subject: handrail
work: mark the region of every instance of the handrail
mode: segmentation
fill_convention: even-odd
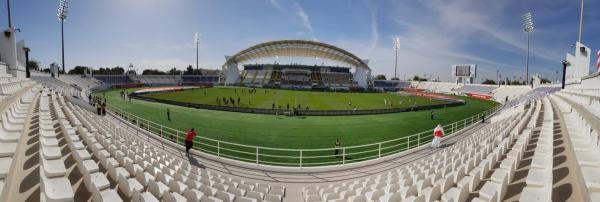
[[[218,140],[206,137],[197,136],[193,141],[194,149],[219,157],[224,157],[258,164],[281,165],[296,167],[328,165],[337,164],[347,164],[364,160],[381,158],[388,155],[409,150],[430,143],[432,136],[432,128],[409,136],[405,136],[380,142],[334,148],[296,149],[278,148],[241,144]],[[109,104],[107,104],[107,109],[118,115],[126,121],[133,122],[139,127],[164,139],[170,140],[178,144],[183,145],[183,139],[186,133],[170,127],[148,120]],[[458,121],[442,126],[447,133],[446,137],[454,136],[459,131],[478,123],[482,116],[488,116],[502,109],[502,104],[482,112]],[[334,150],[338,150],[339,154],[333,154]]]

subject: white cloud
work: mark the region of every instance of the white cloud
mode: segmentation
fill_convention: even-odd
[[[482,33],[504,44],[519,49],[512,52],[519,51],[519,53],[526,50],[526,44],[524,40],[524,33],[521,32],[518,23],[515,27],[514,32],[507,31],[498,27],[495,11],[506,12],[506,10],[501,10],[510,2],[506,1],[495,1],[493,5],[485,5],[487,9],[479,9],[480,5],[473,4],[472,1],[462,1],[430,1],[425,5],[439,14],[440,26],[471,35],[476,35]],[[544,47],[539,47],[535,49],[531,49],[531,53],[543,59],[551,61],[557,60],[560,56]],[[520,16],[515,16],[515,18],[520,18]]]
[[[167,70],[176,67],[181,69],[186,67],[190,64],[190,60],[187,60],[179,58],[156,58],[150,59],[142,58],[140,59],[133,59],[132,64],[139,69],[150,69],[148,68],[163,70]]]
[[[285,10],[278,1],[279,0],[270,0],[270,4],[274,7],[281,12],[285,12]]]
[[[372,55],[371,54],[376,47],[377,47],[379,39],[378,23],[377,21],[376,10],[375,12],[374,8],[370,7],[371,14],[370,18],[371,22],[371,43],[368,50],[366,54],[368,55]]]
[[[316,40],[315,33],[311,22],[309,17],[302,7],[299,3],[295,2],[294,5],[294,6],[296,10],[295,12],[298,17],[299,17],[301,21],[303,26],[311,36],[312,38],[313,36],[313,40]]]

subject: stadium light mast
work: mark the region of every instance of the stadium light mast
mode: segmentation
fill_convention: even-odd
[[[497,82],[499,88],[500,86],[500,77],[499,70],[496,71],[497,75]]]
[[[581,0],[580,7],[581,5],[580,10],[580,18],[579,27],[578,42],[581,43],[582,43],[582,32],[583,20],[584,4],[584,0]]]
[[[67,17],[68,0],[60,0],[59,5],[57,16],[59,19],[61,23],[61,44],[62,62],[62,66],[63,72],[65,71],[65,67],[64,50],[64,22]]]
[[[200,37],[200,33],[196,32],[195,35],[194,40],[194,44],[196,47],[196,75],[199,71],[199,53]]]
[[[522,16],[523,26],[523,30],[527,35],[527,43],[526,62],[526,75],[525,80],[526,80],[525,84],[528,85],[529,83],[528,69],[529,59],[530,38],[530,34],[533,30],[533,24],[531,12],[527,12]]]
[[[397,63],[398,55],[398,51],[400,48],[400,38],[398,37],[394,37],[393,40],[393,48],[395,52],[395,66],[394,77],[393,76],[392,80],[395,78],[398,79],[397,74]]]
[[[7,9],[8,19],[7,17],[8,21],[8,27],[11,28],[12,28],[12,24],[11,11],[10,0],[7,0]]]

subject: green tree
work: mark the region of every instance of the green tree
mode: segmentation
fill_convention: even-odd
[[[496,81],[490,79],[486,79],[481,83],[483,84],[496,85],[497,84]]]
[[[427,81],[427,79],[425,78],[421,78],[417,75],[415,75],[414,77],[413,75],[412,81]]]
[[[545,78],[541,78],[541,83],[551,83],[551,81],[550,80]]]
[[[510,80],[510,85],[522,85],[523,83],[519,81],[515,80],[511,81]]]
[[[203,69],[199,69],[197,70],[192,67],[192,65],[189,65],[183,73],[185,75],[202,75],[202,71],[201,70]]]
[[[74,68],[68,71],[68,74],[77,74],[81,75],[85,73],[85,70],[89,67],[83,66],[75,66]]]
[[[40,68],[39,62],[33,59],[32,59],[30,60],[29,61],[27,65],[30,67],[31,70],[38,70],[39,72]]]
[[[180,75],[182,73],[179,69],[178,71],[175,67],[171,69],[167,72],[169,75]]]
[[[166,75],[166,73],[157,69],[147,69],[143,71],[142,74],[143,75]]]
[[[377,75],[375,76],[375,80],[386,80],[386,76],[382,74]]]
[[[120,67],[121,66],[117,66],[112,68],[111,68],[110,72],[112,73],[110,74],[117,75],[123,75],[125,72],[124,68]]]

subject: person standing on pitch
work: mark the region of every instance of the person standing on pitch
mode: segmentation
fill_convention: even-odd
[[[441,142],[444,134],[443,127],[440,125],[442,124],[438,124],[436,128],[434,130],[434,134],[433,132],[434,137],[431,146],[434,148],[438,148],[442,146]]]
[[[339,150],[341,146],[341,144],[339,138],[337,138],[335,144],[335,150],[334,152],[335,158],[340,158],[339,154]]]
[[[170,110],[168,107],[166,113],[168,121],[171,121],[170,114]]]
[[[191,128],[186,135],[185,141],[186,155],[189,156],[189,151],[193,146],[193,138],[197,135],[193,128]]]
[[[430,114],[431,120],[434,120],[434,110],[431,110],[431,116]]]

